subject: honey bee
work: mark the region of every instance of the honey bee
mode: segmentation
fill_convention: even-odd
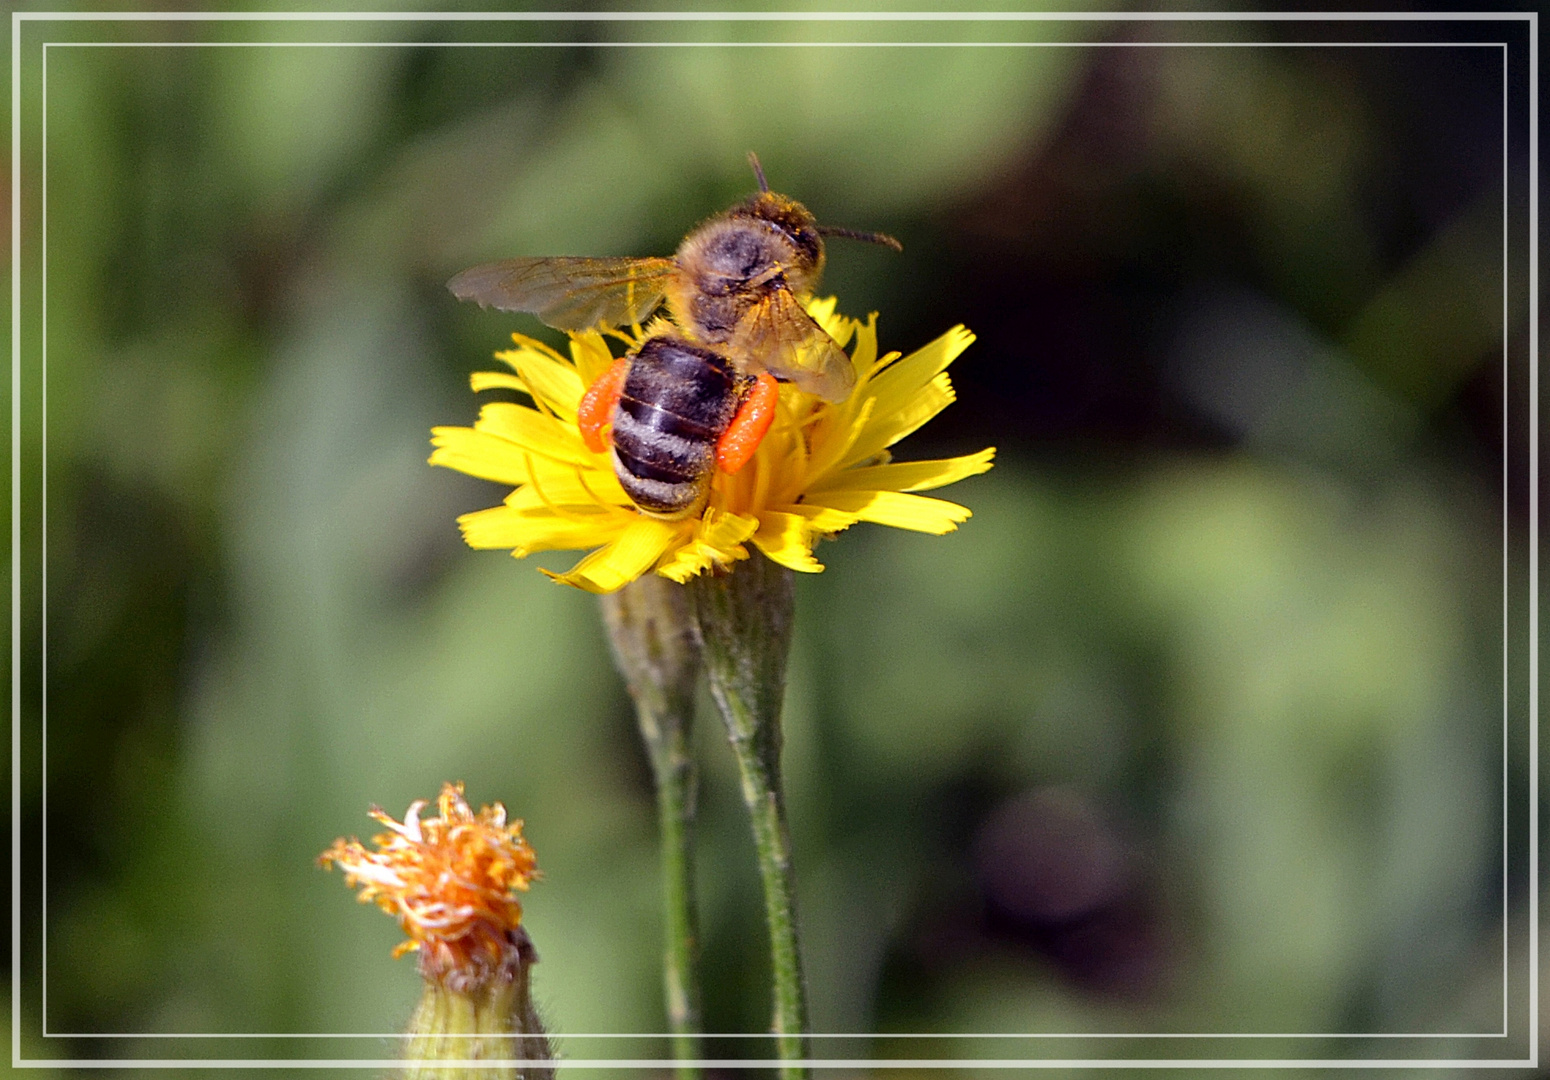
[[[643,512],[670,519],[688,516],[704,505],[715,467],[733,473],[749,460],[773,418],[779,379],[833,403],[845,399],[855,382],[851,359],[807,313],[802,302],[816,286],[825,262],[823,236],[844,237],[902,249],[897,240],[883,234],[820,226],[803,204],[770,190],[756,155],[748,155],[760,188],[753,197],[700,225],[684,239],[673,257],[623,258],[551,257],[519,258],[473,267],[448,282],[454,296],[502,310],[531,313],[555,328],[571,331],[641,324],[665,301],[672,324],[653,327],[643,342],[596,381],[583,398],[578,422],[587,445],[600,452],[612,445],[615,470],[628,495]]]

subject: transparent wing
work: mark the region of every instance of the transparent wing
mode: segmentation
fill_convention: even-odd
[[[729,345],[729,351],[756,371],[761,367],[780,379],[788,380],[801,389],[831,402],[843,401],[855,384],[855,372],[850,358],[807,313],[798,300],[787,288],[775,288],[742,315]]]
[[[474,267],[457,275],[448,282],[449,289],[459,299],[502,310],[532,313],[556,329],[580,331],[599,326],[624,326],[643,322],[662,301],[666,282],[676,270],[676,263],[666,258],[539,257],[510,259]]]

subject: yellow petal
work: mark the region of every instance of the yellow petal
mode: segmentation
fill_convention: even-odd
[[[957,525],[972,515],[966,507],[943,500],[891,491],[871,492],[837,492],[812,497],[813,505],[825,506],[855,515],[856,519],[894,527],[941,535],[956,529]]]
[[[654,564],[682,532],[678,524],[638,516],[614,540],[585,558],[566,574],[543,573],[559,582],[600,594],[613,592],[637,578]]]
[[[805,478],[817,478],[840,468],[845,461],[866,459],[856,451],[857,440],[866,432],[877,403],[875,399],[869,398],[861,403],[852,420],[848,418],[852,415],[848,406],[831,414],[831,422],[819,421],[812,434],[812,445]]]
[[[573,421],[584,389],[581,378],[573,366],[531,348],[523,348],[495,354],[498,358],[509,364],[516,372],[529,391],[564,419]]]
[[[975,454],[946,459],[878,465],[845,470],[823,478],[810,489],[812,493],[848,491],[890,491],[901,492],[925,490],[943,486],[990,469],[995,450],[989,447]]]
[[[507,505],[526,510],[545,508],[574,508],[583,510],[600,506],[627,507],[632,505],[611,469],[567,465],[534,456],[531,460],[532,471],[529,483],[515,491],[505,501]]]
[[[878,351],[876,326],[878,315],[873,311],[865,324],[849,319],[851,331],[856,333],[857,338],[852,354],[852,359],[859,381],[872,373],[877,364]]]
[[[860,520],[856,514],[831,507],[804,502],[775,508],[774,512],[785,512],[797,514],[806,519],[810,533],[814,534],[831,535],[843,531]]]
[[[530,393],[526,384],[515,375],[505,372],[475,372],[470,375],[470,383],[472,390],[476,393],[495,388],[510,389],[526,393]],[[505,354],[495,354],[500,358]]]
[[[919,390],[930,383],[954,361],[975,339],[972,333],[961,325],[954,328],[915,352],[890,365],[858,391],[877,400],[877,407],[872,416],[880,421],[903,409]]]
[[[513,331],[511,335],[513,341],[519,348],[531,350],[562,364],[566,362],[564,357],[543,341]],[[501,354],[497,353],[497,358],[506,359]]]
[[[562,517],[547,513],[525,513],[503,505],[459,516],[458,522],[468,546],[478,549],[510,549],[519,557],[539,551],[593,548],[608,543],[622,531],[627,521],[622,515],[598,513],[586,516],[577,515]]]
[[[811,527],[807,519],[799,514],[774,511],[765,511],[759,515],[758,530],[752,537],[753,543],[771,560],[796,571],[811,573],[821,572],[824,566],[813,557],[811,546]]]
[[[715,548],[728,549],[747,539],[758,527],[757,519],[749,516],[712,510],[706,512],[695,532],[695,540]]]
[[[695,531],[694,538],[657,569],[660,574],[681,583],[715,565],[729,565],[733,562],[747,557],[747,550],[741,546],[760,525],[757,519],[741,515],[718,512],[712,509],[707,512]]]
[[[807,312],[842,349],[847,345],[860,323],[837,312],[837,296],[809,299],[805,305]]]
[[[692,545],[688,545],[674,554],[673,558],[657,568],[657,573],[679,584],[684,584],[710,567],[710,559]]]
[[[834,338],[838,318],[836,314],[837,304],[837,296],[832,295],[825,297],[810,297],[804,304],[807,314]]]
[[[571,335],[570,347],[573,363],[583,386],[590,386],[592,382],[612,365],[614,358],[601,334],[593,331]]]
[[[430,464],[449,468],[483,479],[514,485],[526,483],[529,478],[528,462],[530,458],[521,448],[508,440],[486,432],[460,427],[437,427],[432,429],[432,445],[437,447],[429,459]]]
[[[887,448],[918,429],[956,399],[948,375],[943,371],[919,389],[900,407],[887,416],[875,413],[858,421],[865,427],[853,440],[839,461],[839,467],[844,467],[873,458]]]
[[[597,457],[585,447],[574,424],[568,424],[528,407],[508,402],[491,402],[482,408],[474,429],[506,439],[532,453],[586,467],[594,467]]]

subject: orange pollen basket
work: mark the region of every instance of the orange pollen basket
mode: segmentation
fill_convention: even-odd
[[[727,429],[718,440],[716,451],[718,466],[725,473],[734,474],[751,460],[775,418],[779,395],[778,382],[769,374],[763,371],[739,407]]]
[[[508,955],[523,912],[514,892],[524,891],[538,874],[535,855],[521,835],[522,821],[507,822],[505,808],[499,802],[474,814],[463,797],[463,784],[445,784],[438,800],[439,818],[419,819],[426,800],[413,802],[401,824],[377,807],[370,814],[390,830],[372,838],[378,850],[371,853],[357,839],[338,839],[318,860],[321,866],[337,865],[345,873],[347,885],[359,888],[359,901],[372,902],[397,918],[408,939],[395,949],[394,957],[419,950],[422,973],[431,978],[498,967]]]
[[[627,357],[620,357],[585,392],[578,409],[578,427],[586,446],[595,453],[606,453],[609,448],[608,430],[613,422],[613,413],[620,400],[630,364]]]

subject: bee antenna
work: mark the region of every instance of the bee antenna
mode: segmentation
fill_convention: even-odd
[[[839,237],[886,246],[897,252],[903,252],[902,244],[892,236],[879,232],[867,232],[838,227],[818,226],[817,231],[820,235]]]
[[[748,160],[757,178],[761,193],[766,193],[770,190],[761,165],[756,153],[751,150],[748,154]]]

